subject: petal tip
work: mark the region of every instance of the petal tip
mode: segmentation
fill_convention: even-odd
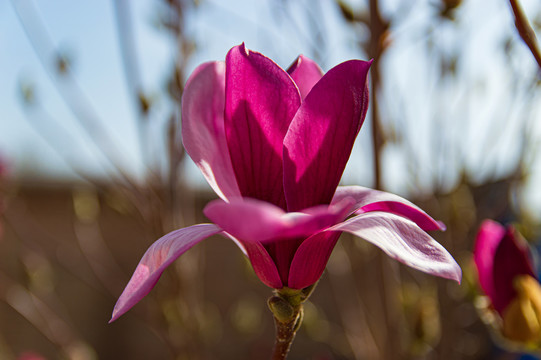
[[[462,280],[462,271],[460,267],[460,266],[456,265],[458,266],[458,270],[455,274],[455,277],[451,279],[454,280],[460,285]]]
[[[240,48],[242,53],[243,53],[247,56],[251,55],[250,54],[250,51],[246,46],[244,42],[242,42],[238,47]]]
[[[438,220],[436,222],[438,226],[440,231],[444,231],[443,232],[447,230],[447,227],[446,226],[442,221]]]
[[[116,307],[116,305],[111,316],[111,318],[108,322],[108,324],[110,324],[114,322],[126,312],[126,311],[121,312],[119,308],[118,310]]]

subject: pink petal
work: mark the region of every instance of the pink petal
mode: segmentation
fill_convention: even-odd
[[[287,71],[288,73],[294,81],[298,88],[302,99],[306,99],[305,98],[312,88],[322,77],[323,73],[320,67],[312,60],[302,55],[300,55],[289,68]]]
[[[368,95],[367,78],[371,62],[352,60],[338,65],[323,76],[306,97],[294,118],[284,140],[284,185],[288,211],[296,211],[316,205],[330,203],[349,157],[356,137],[364,120],[368,106]]]
[[[371,189],[359,186],[341,186],[338,187],[331,203],[339,202],[347,198],[352,198],[356,203],[356,214],[360,214],[368,212],[379,211],[392,213],[409,219],[413,221],[425,231],[438,230],[446,230],[445,225],[440,221],[436,221],[421,209],[409,201],[397,195],[390,193]]]
[[[529,248],[527,244],[513,227],[509,227],[498,245],[494,255],[494,259],[492,271],[494,292],[491,298],[493,306],[498,312],[502,313],[512,300],[518,295],[513,282],[518,275],[527,275],[536,278]]]
[[[460,282],[462,273],[459,266],[447,250],[411,221],[399,216],[389,213],[371,212],[356,216],[327,230],[328,231],[345,231],[360,237],[382,249],[386,254],[411,267],[427,273]]]
[[[331,253],[341,233],[339,232],[324,231],[316,234],[303,241],[296,251],[290,266],[289,275],[287,286],[294,289],[301,289],[313,284],[320,278],[325,268]]]
[[[272,203],[285,209],[285,199],[283,191],[282,148],[283,140],[292,119],[300,104],[301,99],[297,88],[288,74],[271,60],[259,53],[250,51],[243,44],[230,50],[226,58],[226,89],[225,122],[227,140],[231,158],[241,194],[245,197],[252,197]]]
[[[233,170],[225,136],[224,123],[225,95],[225,62],[209,62],[199,66],[189,78],[185,88],[182,100],[182,132],[183,142],[187,152],[202,172],[209,184],[219,196],[225,200],[232,197],[239,197],[240,193]]]
[[[278,239],[282,240],[308,237],[344,219],[351,208],[352,202],[347,200],[332,206],[319,206],[303,210],[303,212],[287,213],[275,205],[255,199],[246,198],[242,199],[233,199],[228,203],[221,200],[212,201],[205,207],[204,212],[207,217],[227,232],[244,243],[249,242],[267,242]]]
[[[276,266],[273,259],[271,257],[268,252],[262,244],[257,242],[242,242],[247,251],[248,257],[255,272],[259,279],[266,285],[275,289],[280,289],[284,286],[282,282]]]
[[[498,246],[503,238],[506,231],[505,227],[494,221],[490,220],[485,220],[481,225],[477,234],[473,254],[475,263],[477,268],[480,285],[484,292],[492,299],[495,297],[494,288],[493,270],[494,264],[494,257]]]
[[[152,244],[143,256],[129,282],[115,305],[110,322],[114,321],[126,312],[150,292],[167,266],[188,250],[193,246],[209,236],[219,233],[222,230],[214,224],[200,224],[174,231],[164,236]]]

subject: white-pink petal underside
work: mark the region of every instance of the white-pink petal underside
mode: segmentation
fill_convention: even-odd
[[[331,227],[326,231],[342,231],[351,233],[375,245],[384,251],[389,256],[413,268],[430,274],[460,282],[462,274],[460,267],[446,249],[427,234],[413,222],[400,216],[385,212],[370,212],[358,215],[344,222]]]

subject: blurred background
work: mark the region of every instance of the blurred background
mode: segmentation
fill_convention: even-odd
[[[201,209],[215,196],[183,149],[180,136],[180,102],[186,78],[201,61],[223,60],[229,48],[242,42],[286,68],[301,53],[316,60],[325,71],[348,58],[374,59],[371,76],[371,106],[341,183],[379,188],[405,196],[448,225],[445,233],[431,234],[447,248],[464,269],[462,285],[414,271],[386,257],[372,245],[343,235],[313,296],[305,307],[305,319],[293,345],[290,359],[516,359],[523,355],[505,350],[480,319],[476,306],[478,290],[471,262],[472,243],[479,224],[485,218],[514,223],[534,246],[539,238],[541,219],[541,157],[537,156],[541,135],[540,59],[532,35],[528,47],[521,37],[526,17],[534,31],[541,29],[541,4],[534,0],[522,0],[523,21],[515,23],[516,1],[444,0],[411,1],[405,0],[237,0],[55,1],[0,0],[0,347],[0,359],[258,359],[270,356],[275,328],[265,302],[272,292],[257,279],[245,258],[232,242],[214,237],[196,246],[166,271],[152,293],[117,322],[107,325],[113,306],[148,245],[172,229],[205,221]]]

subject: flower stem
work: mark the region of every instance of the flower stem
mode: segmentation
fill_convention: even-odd
[[[285,287],[281,289],[275,289],[274,294],[268,301],[269,308],[273,314],[275,322],[276,337],[272,360],[285,360],[288,354],[296,333],[302,323],[303,315],[303,304],[311,294],[317,284],[314,284],[301,290],[292,289]]]
[[[299,312],[294,320],[287,322],[283,322],[274,317],[275,323],[276,332],[276,336],[274,348],[272,358],[272,360],[284,360],[286,359],[295,336],[296,332],[299,327],[302,320],[301,312]]]

